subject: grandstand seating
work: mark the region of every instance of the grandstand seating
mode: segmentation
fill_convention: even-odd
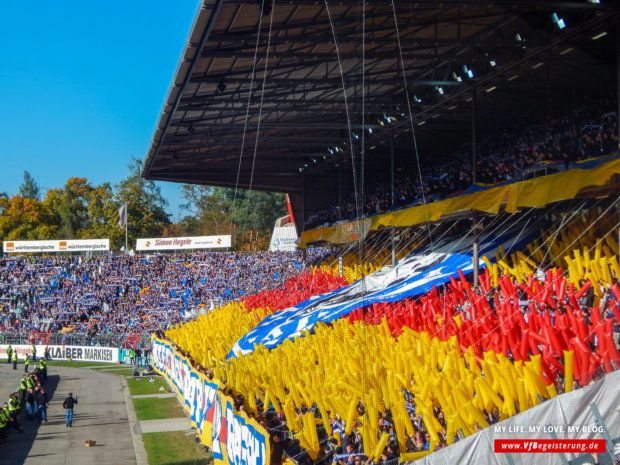
[[[167,331],[166,335],[237,398],[237,407],[260,419],[269,409],[284,422],[285,428],[294,434],[312,462],[326,460],[329,440],[352,442],[359,451],[376,462],[400,456],[401,460],[414,460],[491,424],[534,406],[558,394],[584,386],[620,366],[620,356],[612,330],[620,324],[618,246],[615,241],[618,221],[613,205],[550,214],[551,223],[536,223],[545,230],[521,249],[506,254],[502,248],[484,259],[478,287],[474,287],[461,271],[440,288],[434,287],[423,295],[393,302],[373,301],[328,324],[320,322],[294,339],[289,339],[270,349],[260,343],[252,353],[223,361],[237,339],[260,323],[269,313],[278,312],[319,291],[327,292],[345,284],[332,274],[315,270],[286,284],[288,291],[276,290],[216,309],[210,314]],[[310,276],[325,276],[326,283],[319,286]]]

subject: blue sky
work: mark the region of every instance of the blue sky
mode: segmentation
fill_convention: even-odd
[[[198,5],[198,0],[142,0],[95,2],[73,1],[45,2],[12,2],[0,0],[0,146],[0,190],[12,194],[17,192],[24,170],[29,170],[43,189],[62,186],[69,176],[87,177],[94,184],[109,182],[115,184],[127,174],[127,165],[132,156],[144,159],[163,103],[180,57]],[[179,219],[179,185],[170,183],[160,183],[174,220]]]

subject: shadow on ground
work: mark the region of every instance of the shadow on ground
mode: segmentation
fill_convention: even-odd
[[[24,431],[21,435],[16,429],[9,429],[8,434],[8,440],[0,447],[0,464],[20,464],[24,463],[31,449],[40,428],[44,431],[45,426],[51,424],[56,423],[60,421],[64,423],[64,416],[55,415],[53,418],[48,407],[48,412],[49,422],[41,424],[36,420],[29,421],[26,416],[25,406],[20,413],[18,419]],[[60,376],[56,375],[49,375],[47,380],[44,386],[47,392],[51,403],[60,380]],[[38,436],[38,440],[54,439],[56,435],[42,432]],[[40,454],[37,456],[43,456],[48,454]]]

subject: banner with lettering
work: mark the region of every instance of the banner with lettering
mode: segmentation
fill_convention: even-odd
[[[195,236],[179,237],[157,238],[142,238],[136,240],[136,250],[139,251],[178,250],[203,249],[210,249],[227,248],[231,247],[231,235],[219,235],[217,236]]]
[[[119,349],[116,347],[105,347],[58,345],[41,345],[37,344],[35,347],[37,358],[43,358],[45,354],[46,347],[51,360],[64,360],[85,361],[115,363],[119,362]],[[32,358],[32,345],[18,344],[20,345],[11,345],[12,351],[16,352],[20,361],[27,355]],[[8,344],[0,344],[0,361],[8,356],[7,352]]]
[[[175,351],[171,344],[156,337],[152,337],[152,356],[154,369],[167,379],[176,392],[190,415],[192,424],[197,430],[202,443],[211,448],[216,465],[268,465],[270,454],[268,432],[253,419],[248,418],[245,414],[234,411],[232,398],[223,394],[216,383],[194,369],[187,358]]]

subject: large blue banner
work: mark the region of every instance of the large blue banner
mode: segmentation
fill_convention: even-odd
[[[430,291],[435,285],[439,286],[449,281],[450,277],[457,277],[459,268],[466,274],[473,271],[471,248],[471,237],[463,237],[457,240],[447,239],[435,244],[432,251],[414,251],[402,260],[394,267],[386,267],[344,288],[309,299],[293,307],[272,314],[240,339],[233,347],[227,358],[233,357],[253,352],[255,344],[262,344],[269,348],[273,348],[286,340],[300,336],[304,331],[312,329],[319,321],[327,323],[347,315],[357,308],[370,305],[374,302],[393,302],[420,295]],[[483,239],[480,244],[480,255],[486,255],[493,261],[493,254],[502,246],[509,252],[521,249],[537,235],[533,230],[513,227],[501,234]]]

